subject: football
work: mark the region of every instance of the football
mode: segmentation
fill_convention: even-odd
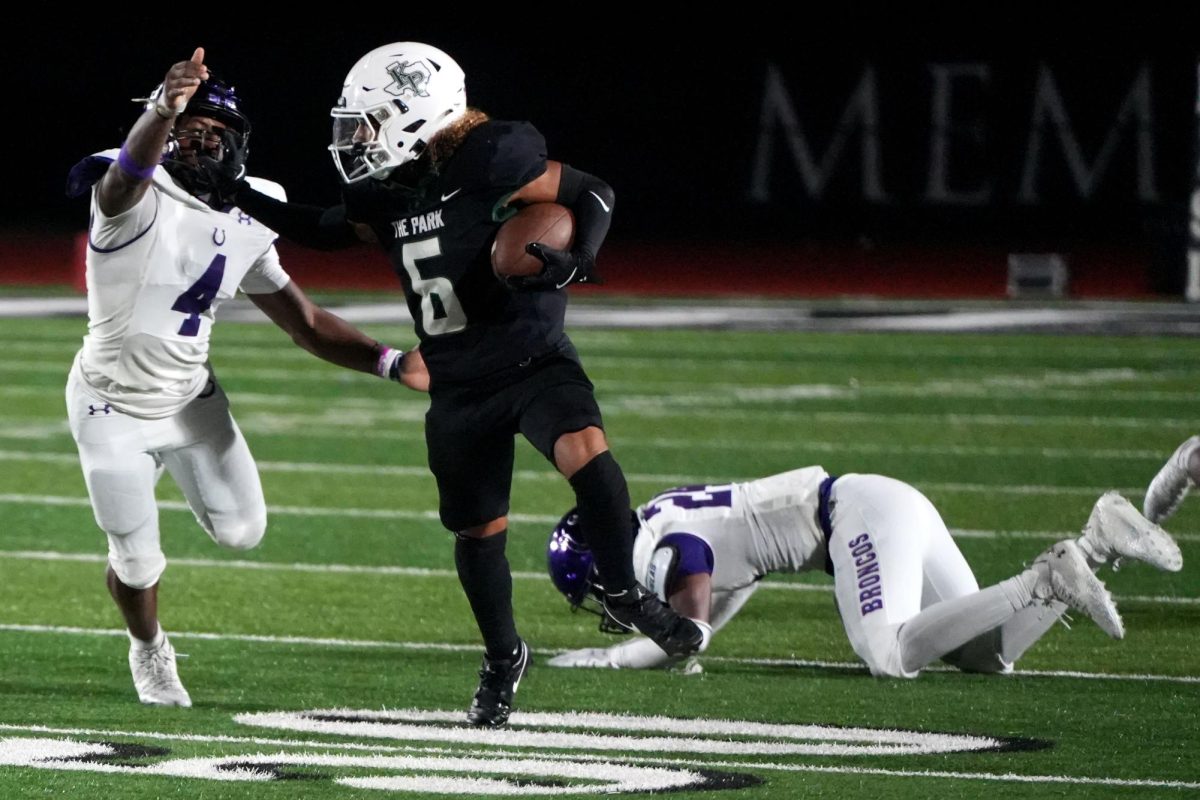
[[[574,229],[574,220],[572,212],[564,206],[554,203],[536,203],[527,206],[502,224],[497,233],[491,251],[491,261],[494,273],[500,278],[537,275],[544,266],[538,258],[526,252],[526,244],[538,241],[553,249],[568,250],[573,245]]]

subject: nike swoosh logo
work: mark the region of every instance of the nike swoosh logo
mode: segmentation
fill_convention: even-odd
[[[606,213],[610,213],[610,208],[603,200],[600,196],[593,191],[588,190],[591,195],[598,201],[602,208]]]
[[[441,201],[443,202],[447,201],[456,195],[461,191],[461,187],[449,193],[441,195]]]

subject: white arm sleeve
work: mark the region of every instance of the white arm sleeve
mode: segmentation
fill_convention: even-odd
[[[732,590],[713,591],[710,615],[710,623],[713,631],[721,629],[729,620],[733,618],[758,587],[758,583],[752,583],[746,586]]]
[[[116,250],[135,241],[146,233],[156,220],[159,207],[159,198],[156,190],[151,186],[134,206],[116,215],[109,217],[102,212],[96,199],[97,189],[93,188],[91,206],[91,222],[89,232],[89,242],[92,248],[102,252]]]
[[[240,288],[245,294],[271,294],[284,288],[290,282],[290,278],[283,268],[273,243],[257,260],[241,281]]]
[[[650,639],[643,637],[638,637],[608,648],[609,659],[614,668],[639,669],[666,667],[682,661],[685,657],[671,657]],[[711,641],[713,629],[709,624],[701,620],[693,619],[703,632],[703,639],[698,652],[703,652]]]

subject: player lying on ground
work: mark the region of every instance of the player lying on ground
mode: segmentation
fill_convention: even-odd
[[[87,261],[89,327],[68,379],[65,399],[96,521],[109,537],[108,587],[126,622],[131,642],[129,664],[143,704],[190,706],[192,701],[177,675],[175,653],[158,620],[158,587],[167,562],[161,549],[154,487],[164,468],[175,478],[202,528],[220,545],[240,550],[255,547],[265,534],[266,507],[256,465],[208,363],[209,338],[217,305],[240,289],[303,348],[332,363],[398,380],[415,389],[426,390],[429,381],[418,353],[386,348],[332,314],[314,305],[283,271],[273,243],[277,234],[229,203],[218,187],[226,175],[242,176],[250,125],[232,88],[209,75],[202,47],[188,60],[173,65],[120,149],[87,157],[70,172],[68,195],[92,194]],[[265,191],[278,191],[278,185],[257,182]]]
[[[661,493],[635,511],[635,565],[639,578],[681,614],[695,619],[706,632],[705,643],[739,611],[765,574],[823,569],[833,575],[836,603],[852,647],[874,675],[912,677],[939,658],[967,672],[1005,672],[1070,607],[1086,614],[1111,637],[1122,638],[1125,629],[1111,598],[1094,572],[1103,562],[1128,557],[1176,572],[1183,566],[1179,548],[1165,531],[1144,519],[1124,498],[1111,491],[1097,501],[1080,538],[1058,541],[1019,574],[982,590],[935,508],[919,491],[903,482],[879,475],[850,474],[834,478],[817,465],[745,483],[685,487]],[[576,607],[590,605],[591,558],[574,534],[580,518],[573,510],[564,517],[549,539],[548,560],[552,580]],[[557,656],[548,663],[562,667],[644,668],[670,666],[677,661],[640,636],[611,647],[576,650]]]

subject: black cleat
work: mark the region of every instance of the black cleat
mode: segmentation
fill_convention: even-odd
[[[477,726],[498,727],[506,724],[512,709],[512,703],[520,682],[531,663],[530,651],[526,643],[521,639],[516,654],[509,660],[490,659],[485,655],[479,675],[480,683],[467,714],[467,722]]]
[[[651,639],[670,656],[686,656],[698,652],[704,638],[699,627],[689,619],[678,614],[641,584],[636,584],[631,588],[615,595],[605,595],[603,603],[606,612],[613,620],[625,628],[635,630]]]

